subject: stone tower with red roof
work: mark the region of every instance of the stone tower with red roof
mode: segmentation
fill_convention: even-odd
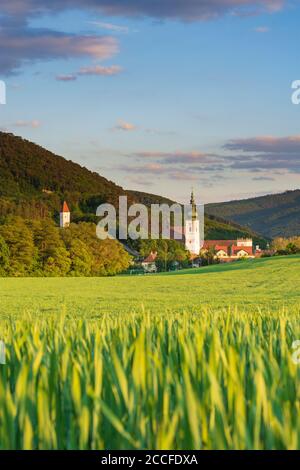
[[[60,214],[60,227],[63,228],[69,227],[70,223],[70,219],[71,213],[70,215],[70,210],[66,201],[64,201]]]

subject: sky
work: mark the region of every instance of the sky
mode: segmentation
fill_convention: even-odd
[[[300,106],[292,103],[292,83],[300,78],[299,45],[300,2],[295,0],[35,0],[0,0],[0,79],[7,84],[7,104],[0,106],[0,128],[37,143],[100,174],[126,188],[162,195],[186,203],[193,187],[198,203],[219,202],[300,188]]]

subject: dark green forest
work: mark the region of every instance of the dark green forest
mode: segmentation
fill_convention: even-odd
[[[293,191],[289,191],[279,194],[270,195],[244,200],[215,204],[210,204],[205,207],[207,215],[219,216],[247,227],[251,230],[259,233],[268,238],[296,236],[300,234],[300,189]]]

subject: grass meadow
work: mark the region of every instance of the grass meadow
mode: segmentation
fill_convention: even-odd
[[[113,278],[50,278],[0,279],[0,339],[6,343],[6,365],[0,365],[0,449],[300,449],[300,366],[292,361],[292,342],[300,338],[300,256],[240,262],[235,264],[215,266],[166,275],[124,276]]]

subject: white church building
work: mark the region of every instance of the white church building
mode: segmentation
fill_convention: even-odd
[[[201,248],[200,231],[200,222],[198,214],[193,191],[192,190],[190,203],[191,207],[191,213],[189,218],[185,222],[185,227],[184,231],[185,237],[185,248],[193,255],[197,255],[198,257]]]

